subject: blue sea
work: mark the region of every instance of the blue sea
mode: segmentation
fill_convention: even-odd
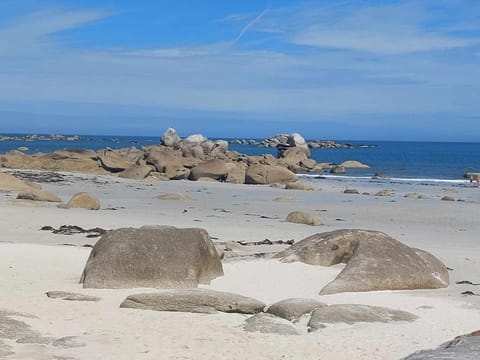
[[[370,178],[376,173],[382,173],[394,180],[429,181],[464,182],[463,175],[468,172],[480,172],[480,143],[428,142],[360,141],[335,140],[336,143],[357,145],[352,148],[332,149],[312,149],[312,158],[319,162],[329,162],[339,164],[347,160],[356,160],[369,165],[371,169],[348,169],[346,176],[358,178]],[[113,149],[134,146],[139,147],[159,144],[159,137],[137,137],[91,136],[81,136],[82,140],[73,142],[52,140],[48,141],[6,141],[0,142],[0,154],[21,147],[28,147],[28,154],[39,152],[46,153],[65,148],[82,148],[96,150],[108,147]],[[276,156],[276,149],[249,145],[230,145],[228,149],[251,155],[256,155],[269,153]],[[370,145],[364,147],[358,145]]]

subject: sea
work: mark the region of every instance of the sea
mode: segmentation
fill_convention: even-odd
[[[471,172],[480,172],[480,143],[440,142],[357,141],[343,140],[333,140],[337,143],[354,145],[348,148],[330,149],[311,149],[311,157],[318,162],[325,162],[339,164],[347,160],[356,160],[368,165],[370,169],[349,169],[345,175],[339,176],[326,173],[318,174],[307,174],[303,176],[316,177],[320,176],[329,178],[370,179],[378,172],[392,180],[414,182],[436,182],[465,183],[464,174]],[[108,147],[114,149],[134,146],[138,148],[150,145],[159,144],[159,137],[119,136],[104,136],[80,135],[81,140],[72,142],[64,140],[0,141],[0,154],[19,148],[29,148],[24,153],[31,154],[39,152],[48,153],[59,149],[72,148],[80,148],[96,150]],[[262,147],[255,145],[245,145],[229,144],[229,150],[234,150],[249,155],[271,154],[276,155],[276,149]],[[21,134],[1,134],[7,136],[24,136]]]

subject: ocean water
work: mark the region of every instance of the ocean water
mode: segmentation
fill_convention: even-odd
[[[329,162],[339,164],[347,160],[356,160],[369,165],[371,169],[348,169],[346,176],[361,179],[371,178],[375,173],[382,173],[394,180],[425,181],[465,182],[463,175],[468,172],[480,172],[480,143],[426,142],[359,141],[334,140],[338,143],[345,143],[357,145],[375,145],[367,147],[357,147],[341,149],[312,149],[312,158],[319,162]],[[99,136],[82,136],[82,141],[6,141],[0,142],[0,154],[21,147],[28,147],[27,154],[42,152],[46,153],[65,148],[82,148],[96,150],[108,147],[113,149],[134,146],[139,147],[159,144],[159,137],[129,137]],[[256,155],[269,153],[276,156],[276,149],[247,145],[230,145],[228,149],[251,155]],[[326,173],[321,175],[330,176]],[[339,179],[344,178],[337,175]]]

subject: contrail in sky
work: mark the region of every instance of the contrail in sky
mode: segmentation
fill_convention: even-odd
[[[247,33],[250,28],[263,18],[270,9],[270,5],[269,4],[267,8],[266,8],[258,15],[243,27],[234,41],[233,39],[232,45],[234,45]]]

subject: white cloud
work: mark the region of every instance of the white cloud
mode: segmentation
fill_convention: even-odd
[[[18,19],[10,24],[6,27],[0,29],[0,54],[11,54],[17,52],[23,52],[41,47],[50,46],[53,40],[50,36],[61,31],[78,27],[85,24],[104,18],[109,14],[106,11],[98,10],[62,11],[52,9],[48,10],[36,12]]]
[[[380,29],[362,30],[333,31],[320,29],[310,29],[293,37],[292,40],[295,44],[325,48],[331,48],[363,51],[380,54],[400,54],[418,52],[424,52],[464,47],[471,46],[480,42],[476,39],[460,39],[433,34],[409,32],[403,34],[401,30],[398,31],[384,32]]]

